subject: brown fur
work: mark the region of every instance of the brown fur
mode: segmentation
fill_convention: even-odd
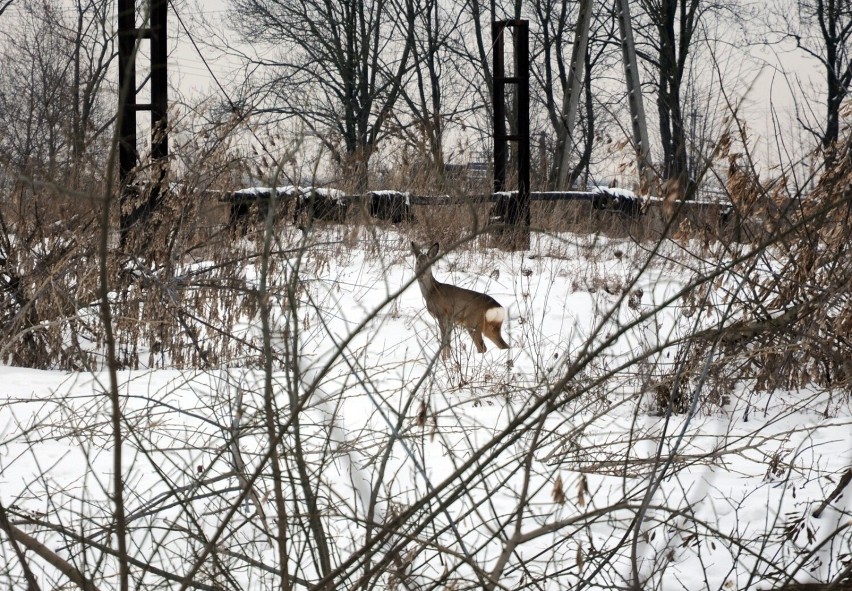
[[[467,330],[473,340],[478,352],[483,353],[487,350],[483,337],[488,337],[499,349],[508,349],[509,345],[503,339],[501,333],[502,323],[506,316],[505,309],[498,302],[488,295],[435,280],[430,266],[439,252],[439,243],[434,243],[425,255],[413,241],[411,247],[416,260],[415,265],[419,287],[426,303],[427,309],[438,322],[442,341],[442,355],[445,359],[449,354],[449,340],[453,325],[461,326]]]

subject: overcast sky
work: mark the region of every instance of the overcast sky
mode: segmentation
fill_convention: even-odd
[[[790,133],[795,123],[796,102],[793,95],[801,97],[797,90],[791,90],[790,85],[803,84],[815,93],[820,92],[822,85],[821,71],[817,65],[807,59],[790,44],[747,50],[756,58],[765,62],[766,66],[758,73],[754,72],[745,76],[745,83],[739,87],[727,89],[732,100],[742,100],[741,115],[751,128],[755,147],[762,162],[776,159],[766,151],[774,151],[775,126],[779,124],[783,133]],[[181,91],[189,97],[221,95],[222,91],[216,85],[179,19],[172,17],[172,34],[176,38],[170,66],[176,74]],[[192,31],[192,20],[200,14],[215,22],[228,22],[228,0],[180,0],[175,7],[185,25]],[[218,56],[213,48],[206,46],[204,36],[193,35],[203,54],[209,51],[208,64],[229,92],[225,82],[238,64]],[[815,109],[817,115],[822,115],[824,109],[820,101],[804,102],[805,108]],[[223,29],[229,43],[240,45],[236,32],[228,31],[226,23]],[[653,111],[653,98],[646,94],[646,111]],[[778,120],[773,122],[773,112]],[[785,78],[781,71],[789,73]],[[712,70],[708,63],[708,72]]]
[[[170,31],[170,81],[177,91],[172,93],[170,101],[174,103],[184,99],[190,102],[206,97],[219,101],[236,96],[235,83],[239,82],[238,62],[224,57],[216,48],[218,41],[198,24],[202,17],[218,26],[227,43],[238,46],[240,42],[235,32],[228,27],[229,20],[227,0],[174,0],[170,5],[169,25]],[[734,100],[744,99],[741,113],[753,131],[752,135],[759,159],[764,162],[776,159],[766,151],[775,151],[773,112],[778,116],[783,134],[792,133],[795,122],[795,96],[801,96],[798,91],[791,91],[789,85],[802,83],[816,95],[822,89],[821,70],[789,45],[770,49],[751,49],[752,55],[766,61],[767,65],[758,75],[752,73],[746,76],[746,83],[739,87],[726,89]],[[23,3],[31,0],[16,0],[0,19],[4,28],[13,27]],[[819,99],[808,101],[799,100],[800,107],[813,110],[818,121],[825,109]],[[653,97],[645,94],[646,112],[653,112]],[[787,78],[780,74],[780,70],[788,72]],[[244,46],[248,52],[252,48]]]

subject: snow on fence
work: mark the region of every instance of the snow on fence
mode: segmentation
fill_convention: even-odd
[[[365,212],[375,219],[387,220],[395,224],[414,221],[413,206],[438,206],[468,203],[493,203],[493,211],[502,211],[515,192],[501,192],[490,194],[425,196],[390,190],[370,191],[362,195],[348,195],[336,188],[283,186],[275,188],[274,192],[280,204],[279,216],[292,218],[294,223],[321,220],[342,223],[348,219],[351,203],[362,203]],[[591,203],[593,209],[629,218],[639,218],[662,204],[663,200],[656,197],[642,197],[629,190],[610,187],[596,187],[590,191],[551,191],[530,193],[530,201],[549,202],[579,201]],[[230,204],[229,226],[234,229],[251,220],[254,209],[256,219],[265,217],[273,191],[271,187],[251,187],[223,194],[221,200]],[[699,211],[718,217],[718,222],[723,225],[731,220],[731,204],[706,201],[679,201],[678,205],[684,212]]]

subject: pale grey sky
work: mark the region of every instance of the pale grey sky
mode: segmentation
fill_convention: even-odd
[[[812,111],[809,115],[819,121],[824,111],[824,106],[819,98],[804,99],[797,87],[800,83],[814,97],[818,97],[823,86],[821,69],[789,45],[767,49],[751,49],[752,55],[766,61],[767,65],[756,78],[754,73],[747,74],[739,87],[726,87],[731,99],[743,101],[740,113],[750,126],[755,150],[759,160],[763,165],[778,159],[775,137],[775,124],[788,137],[786,142],[791,145],[801,133],[795,120],[797,101],[800,109]],[[216,48],[207,32],[199,28],[198,19],[203,16],[213,22],[229,44],[239,45],[240,41],[236,33],[228,28],[228,0],[173,0],[170,7],[170,82],[186,100],[190,101],[205,97],[224,100],[223,94],[207,67],[209,67],[231,98],[236,95],[236,90],[231,83],[239,65],[237,61],[225,57]],[[25,0],[16,0],[1,18],[0,26],[13,25]],[[653,97],[645,94],[646,111],[653,112]],[[176,102],[180,97],[174,92],[171,101]],[[789,72],[786,79],[781,71]],[[773,122],[773,113],[779,121]],[[708,63],[708,73],[712,70]]]

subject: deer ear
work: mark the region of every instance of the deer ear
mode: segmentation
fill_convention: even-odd
[[[430,248],[428,252],[428,256],[431,258],[435,258],[437,255],[439,251],[439,243],[435,242]]]
[[[419,254],[419,249],[414,241],[411,241],[410,246],[411,244],[411,249],[414,254]]]

